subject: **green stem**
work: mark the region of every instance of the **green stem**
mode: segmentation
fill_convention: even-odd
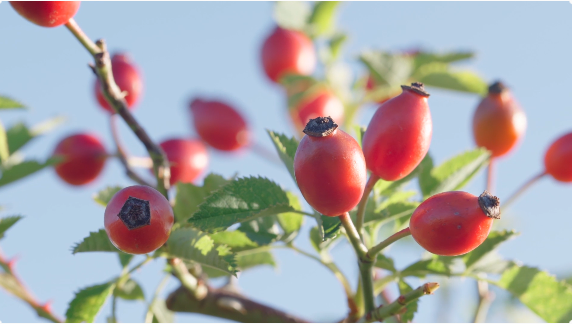
[[[534,176],[526,182],[515,192],[500,205],[503,209],[508,207],[510,205],[522,194],[535,183],[546,175],[547,175],[546,171],[542,171],[542,172]]]
[[[488,164],[487,169],[486,188],[487,191],[492,194],[493,193],[494,181],[494,163],[495,159],[492,157],[491,157]]]
[[[71,18],[65,25],[72,33],[89,52],[91,55],[95,55],[101,52],[101,49],[84,33],[74,19],[75,18]]]
[[[148,309],[145,318],[145,323],[152,323],[154,314],[152,308],[158,297],[160,293],[164,288],[168,282],[171,276],[171,274],[167,274],[161,281],[157,287],[151,300],[148,306]]]
[[[367,257],[368,252],[367,247],[363,244],[361,240],[358,232],[351,219],[350,215],[347,212],[339,216],[339,218],[346,232],[346,234],[356,253],[360,261],[370,261]]]
[[[375,309],[375,299],[373,277],[373,264],[365,262],[359,261],[358,266],[359,264],[360,275],[362,286],[364,299],[365,313],[367,314],[371,312]]]
[[[201,282],[197,278],[190,274],[187,268],[181,259],[177,258],[173,258],[168,260],[169,264],[173,267],[174,275],[178,278],[182,285],[188,292],[192,294],[195,299],[200,300],[204,298],[208,292],[208,288]]]
[[[476,310],[474,319],[474,323],[484,323],[489,310],[493,300],[494,300],[494,294],[489,291],[487,281],[477,280],[477,287],[479,299],[478,305]]]
[[[361,199],[358,205],[356,223],[356,228],[363,241],[363,233],[362,233],[364,221],[366,207],[369,196],[375,185],[380,178],[372,173],[369,178],[367,182]]]
[[[410,231],[409,227],[406,228],[394,234],[370,249],[367,253],[367,255],[368,259],[372,261],[375,260],[376,255],[388,246],[398,240],[408,236],[411,235],[411,231]]]
[[[311,217],[315,217],[315,215],[311,213],[305,212],[303,211],[295,210],[291,212],[297,213],[303,215],[309,216]]]
[[[117,306],[117,298],[115,294],[113,294],[112,299],[112,306],[111,315],[111,319],[113,323],[117,323],[117,310],[116,312]]]
[[[125,275],[129,275],[131,274],[146,264],[152,260],[153,260],[153,258],[147,255],[145,260],[144,260],[130,269]]]
[[[382,321],[391,316],[393,316],[399,313],[410,303],[415,300],[425,295],[431,294],[439,288],[439,283],[427,283],[410,292],[400,296],[392,303],[388,305],[384,305],[380,307],[369,313],[367,313],[365,317],[360,320],[360,322],[365,322]]]

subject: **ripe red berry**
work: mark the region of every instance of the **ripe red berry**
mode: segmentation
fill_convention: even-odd
[[[410,86],[402,86],[403,92],[399,95],[380,105],[370,122],[363,138],[363,150],[368,169],[377,176],[388,181],[395,181],[403,178],[413,171],[425,156],[429,148],[432,135],[432,122],[427,99],[429,95],[424,89],[422,83],[414,83]]]
[[[114,54],[111,60],[113,76],[116,83],[120,90],[128,92],[125,98],[128,108],[132,110],[141,97],[143,90],[143,84],[141,76],[137,68],[126,54]],[[110,107],[103,94],[99,81],[96,79],[94,83],[94,93],[99,104],[102,108],[111,113],[115,111]]]
[[[500,202],[498,198],[490,195],[486,190],[481,196],[477,197],[469,193],[460,191],[454,191],[440,193],[430,197],[417,207],[412,216],[409,225],[412,236],[418,244],[431,253],[446,256],[454,256],[468,253],[480,245],[487,237],[492,226],[493,219],[500,219]]]
[[[307,98],[303,98],[299,104],[294,108],[290,110],[290,114],[297,129],[302,130],[307,123],[312,119],[323,116],[328,116],[339,123],[342,123],[344,118],[344,107],[342,102],[333,93],[328,90],[321,90],[321,91],[308,95]]]
[[[214,148],[225,151],[233,151],[242,148],[250,143],[250,131],[246,122],[236,109],[225,103],[218,101],[208,101],[200,99],[195,99],[190,104],[190,110],[193,117],[194,126],[201,139]]]
[[[54,156],[62,157],[63,161],[55,166],[55,170],[59,177],[66,182],[72,185],[83,185],[92,182],[101,172],[107,158],[107,153],[104,146],[96,135],[81,133],[66,137],[58,143],[53,153]]]
[[[33,23],[43,27],[56,27],[67,23],[70,19],[74,17],[78,10],[81,2],[79,1],[10,1],[11,6],[23,17]]]
[[[353,209],[359,202],[364,191],[366,180],[366,172],[365,159],[358,143],[351,136],[339,129],[330,117],[319,117],[310,121],[304,130],[306,134],[302,139],[297,149],[294,160],[294,168],[296,180],[301,192],[308,203],[319,212],[327,216],[339,216]]]
[[[544,159],[545,171],[559,181],[566,182],[572,182],[572,133],[567,133],[552,143],[546,152]]]
[[[178,182],[185,183],[191,183],[208,167],[208,157],[206,147],[201,141],[188,139],[170,139],[159,144],[166,154],[170,164],[170,169],[171,175],[170,180],[170,184],[173,185]]]
[[[278,82],[280,78],[286,74],[290,74],[309,75],[313,73],[316,63],[316,55],[312,41],[303,33],[298,31],[285,29],[277,26],[272,33],[264,42],[262,49],[261,57],[264,70],[267,76],[274,82]]]
[[[473,121],[473,132],[475,141],[478,146],[483,147],[491,151],[493,157],[498,157],[504,155],[510,151],[524,134],[526,127],[526,117],[520,106],[513,97],[511,92],[500,82],[495,82],[489,88],[489,93],[479,104],[474,114]]]
[[[112,243],[121,251],[132,254],[143,254],[152,252],[163,245],[169,237],[174,221],[173,211],[168,200],[156,190],[147,186],[136,185],[124,188],[116,193],[109,202],[106,208],[104,216],[104,225],[108,236]]]

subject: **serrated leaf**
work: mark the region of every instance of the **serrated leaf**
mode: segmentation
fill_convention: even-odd
[[[421,66],[432,63],[450,63],[468,59],[475,57],[475,53],[466,51],[467,52],[456,52],[438,53],[420,52],[415,55],[414,60],[415,69],[417,70]]]
[[[331,239],[324,241],[320,233],[320,231],[317,226],[310,229],[310,240],[312,245],[317,252],[320,253],[325,250],[327,250],[331,248],[334,244],[341,236],[339,235]]]
[[[280,158],[288,170],[291,176],[296,184],[294,169],[294,159],[299,142],[295,138],[291,137],[287,137],[286,135],[267,130],[267,131],[275,147]]]
[[[566,323],[572,320],[572,287],[567,284],[563,281],[559,281],[552,275],[539,269],[526,266],[518,266],[516,265],[503,273],[499,281],[491,281],[491,283],[508,291],[516,297],[525,305],[548,323]]]
[[[330,39],[328,43],[330,50],[331,55],[333,59],[337,59],[339,57],[341,50],[342,46],[345,44],[348,39],[348,38],[347,34],[343,33],[337,33]]]
[[[393,259],[390,258],[380,253],[379,253],[376,258],[375,264],[374,262],[375,267],[388,270],[394,272],[396,271]]]
[[[93,195],[93,200],[94,198],[95,202],[103,206],[104,207],[106,207],[109,202],[114,195],[124,187],[116,186],[109,186],[104,189],[101,190],[97,193]]]
[[[85,238],[80,242],[75,245],[72,249],[72,255],[81,252],[120,252],[110,241],[106,232],[104,229],[101,229],[97,232],[90,232],[89,236]]]
[[[335,22],[335,17],[336,9],[340,3],[337,1],[325,1],[323,2],[315,2],[313,10],[308,20],[308,28],[311,32],[309,33],[314,37],[322,36],[329,33],[333,30]]]
[[[205,231],[214,231],[223,230],[236,223],[241,223],[261,217],[269,216],[294,210],[289,204],[289,201],[285,191],[272,181],[261,177],[249,177],[235,180],[216,191],[210,196],[200,205],[198,210],[188,221],[192,226]]]
[[[388,222],[398,220],[402,220],[401,223],[405,223],[411,216],[420,203],[419,202],[401,201],[393,202],[383,206],[381,210],[368,213],[366,212],[364,219],[364,224],[368,224],[374,222],[378,225],[384,224]]]
[[[472,266],[471,271],[476,274],[483,273],[491,274],[495,275],[500,274],[517,264],[513,261],[509,260],[505,260],[502,258],[494,250],[489,253],[485,255],[478,261]]]
[[[288,212],[286,213],[281,213],[277,215],[277,219],[278,223],[283,230],[286,236],[299,231],[303,223],[303,215],[293,212]],[[301,205],[299,200],[297,196],[293,193],[289,191],[286,193],[291,207],[295,210],[301,210]]]
[[[205,177],[202,188],[190,183],[177,183],[177,191],[174,208],[175,218],[177,222],[186,222],[198,209],[199,204],[201,203],[216,190],[229,183],[231,181],[226,179],[222,176],[217,174],[211,173]]]
[[[323,235],[323,239],[324,241],[332,239],[336,237],[339,233],[342,225],[341,222],[338,217],[332,217],[321,215],[320,216],[322,221]]]
[[[161,299],[155,299],[152,305],[151,306],[151,310],[153,314],[153,323],[173,323],[175,322],[174,313],[168,309],[166,305],[165,300]]]
[[[8,97],[2,96],[0,96],[0,110],[13,109],[25,109],[26,107],[21,103]]]
[[[121,252],[122,253],[118,253],[118,255],[122,268],[125,268],[130,263],[134,256],[134,255]]]
[[[104,284],[98,285],[85,288],[76,293],[74,298],[70,303],[66,313],[66,322],[77,323],[85,322],[90,323],[94,321],[96,316],[115,287],[115,283],[106,283]]]
[[[448,64],[440,63],[430,63],[419,68],[414,77],[418,82],[422,82],[426,86],[431,86],[451,90],[478,94],[484,96],[488,90],[487,82],[482,79],[479,75],[472,71],[466,70],[453,70],[449,68]]]
[[[492,252],[502,243],[520,234],[515,231],[505,231],[499,231],[491,232],[485,241],[479,246],[474,250],[466,254],[462,258],[467,268],[466,272],[470,272],[475,265],[483,258],[488,254]]]
[[[237,255],[236,261],[239,269],[242,271],[258,266],[264,265],[268,265],[274,268],[276,267],[276,263],[273,256],[271,252],[265,251],[260,252],[241,254]]]
[[[276,241],[280,238],[278,226],[276,224],[276,216],[268,216],[242,223],[237,230],[243,232],[249,239],[253,241],[259,245],[267,245],[272,243]]]
[[[21,216],[12,216],[8,217],[2,218],[0,220],[0,239],[4,237],[4,233],[12,226],[21,219],[24,218]]]
[[[311,9],[308,3],[304,2],[296,1],[280,1],[275,3],[273,15],[274,19],[279,26],[286,29],[303,30],[305,29],[309,17],[311,13]]]
[[[42,122],[36,125],[29,129],[24,123],[18,123],[9,128],[7,132],[8,142],[8,146],[11,154],[17,151],[33,139],[46,133],[52,130],[61,124],[65,121],[65,117],[55,117]]]
[[[0,122],[0,162],[4,162],[8,159],[10,154],[9,151],[7,136],[6,131],[1,121]]]
[[[419,299],[415,299],[407,304],[405,307],[405,311],[401,314],[401,322],[405,323],[409,323],[413,321],[414,315],[417,312]],[[404,280],[400,279],[398,282],[399,291],[401,296],[405,295],[413,290],[412,287],[407,284]]]
[[[430,259],[417,261],[400,272],[403,277],[412,276],[423,277],[427,275],[441,275],[450,276],[453,272],[454,262],[456,262],[455,258],[451,257],[445,257],[441,256],[433,255]]]
[[[215,233],[210,235],[210,236],[216,244],[222,244],[226,245],[231,248],[233,252],[237,252],[247,250],[258,247],[259,245],[250,239],[245,232],[240,231],[224,231]]]
[[[114,295],[121,299],[128,300],[145,300],[145,296],[143,291],[141,287],[134,279],[129,278],[125,281],[117,284],[114,290]]]
[[[18,164],[11,165],[1,170],[0,187],[11,183],[33,174],[47,167],[55,164],[61,160],[58,158],[51,158],[42,163],[31,160],[22,162]]]
[[[404,54],[396,53],[396,54],[378,51],[366,51],[360,55],[360,61],[366,65],[376,85],[391,87],[399,86],[406,83],[410,76],[413,70],[413,62],[412,58]]]
[[[464,152],[450,159],[438,166],[433,168],[423,168],[418,178],[421,191],[424,197],[428,197],[441,192],[458,190],[465,186],[482,168],[488,164],[490,154],[487,150],[480,148],[475,149],[475,150]]]
[[[211,267],[228,273],[234,275],[236,272],[236,265],[235,256],[226,245],[215,244],[214,240],[205,233],[189,227],[183,227],[173,230],[167,242],[167,245],[162,248],[159,253],[166,254],[170,257],[178,257],[184,259],[193,261],[198,263],[205,267]]]

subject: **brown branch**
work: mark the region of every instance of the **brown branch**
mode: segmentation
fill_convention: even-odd
[[[166,302],[168,309],[177,312],[197,313],[207,315],[233,320],[238,322],[255,323],[307,323],[308,321],[291,315],[266,305],[261,304],[251,300],[244,296],[234,292],[223,289],[217,289],[209,286],[206,296],[200,300],[196,299],[188,290],[181,286],[169,295]]]

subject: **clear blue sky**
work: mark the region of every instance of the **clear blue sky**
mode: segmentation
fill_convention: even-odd
[[[364,72],[354,61],[362,49],[402,49],[417,45],[432,50],[472,49],[479,54],[465,66],[477,70],[488,82],[500,78],[509,85],[528,116],[528,129],[524,140],[515,152],[498,163],[497,195],[502,199],[514,191],[522,182],[541,170],[543,155],[548,144],[559,135],[572,129],[570,38],[572,6],[569,2],[441,2],[437,3],[421,2],[343,3],[337,22],[351,36],[343,56],[358,75]],[[75,19],[91,38],[105,37],[112,51],[127,50],[143,71],[146,92],[134,115],[156,140],[193,134],[186,110],[187,99],[195,95],[223,98],[235,104],[247,116],[259,144],[272,148],[264,128],[287,133],[293,132],[285,118],[285,100],[280,89],[267,81],[261,70],[259,52],[264,37],[273,28],[272,3],[184,2],[83,2]],[[92,194],[107,185],[131,185],[116,160],[108,163],[102,176],[93,184],[79,188],[64,185],[50,169],[0,190],[1,217],[20,213],[27,217],[9,231],[1,246],[5,255],[21,257],[16,269],[40,301],[53,300],[54,311],[62,316],[78,288],[105,282],[120,272],[116,255],[108,253],[70,254],[70,246],[103,226],[103,209],[91,200]],[[26,103],[32,109],[24,112],[2,112],[0,119],[7,126],[21,120],[33,124],[57,115],[69,117],[66,124],[48,135],[36,140],[25,149],[26,157],[46,158],[60,138],[72,132],[87,130],[98,132],[109,149],[113,147],[105,114],[97,107],[92,94],[93,76],[87,67],[90,57],[65,28],[46,29],[33,25],[17,15],[6,1],[0,4],[0,94],[9,95]],[[567,253],[572,245],[571,186],[546,178],[530,190],[504,216],[498,227],[515,229],[522,233],[520,237],[505,244],[500,251],[502,255],[562,276],[572,275],[572,260]],[[333,276],[319,264],[288,251],[276,251],[279,269],[262,268],[246,272],[239,279],[241,288],[249,296],[315,321],[337,321],[345,315],[346,307],[342,290]],[[470,123],[473,111],[479,99],[475,96],[431,89],[430,103],[434,124],[434,133],[430,151],[438,163],[473,146]],[[446,294],[445,288],[421,302],[417,321],[468,321],[474,305],[474,282],[467,280],[449,280],[453,306],[447,314],[436,315],[436,308]],[[212,151],[209,171],[229,176],[234,174],[267,176],[290,189],[294,185],[283,168],[268,163],[249,153],[234,156]],[[37,322],[37,316],[24,304],[0,290],[0,322]],[[346,242],[333,249],[334,257],[344,272],[356,283],[357,271],[353,252]],[[155,262],[136,274],[149,299],[161,277],[162,262]],[[392,248],[390,255],[395,257],[398,266],[403,266],[422,255],[422,249],[409,241]],[[123,322],[142,321],[146,304],[120,301],[119,320]],[[503,304],[493,307],[491,319],[498,321],[536,320],[525,312],[509,317],[502,316]],[[143,148],[124,126],[121,133],[132,154],[144,155]],[[306,236],[314,221],[308,219],[298,242],[301,248],[312,250]],[[482,192],[484,182],[482,174],[465,189],[474,194]],[[177,315],[177,321],[211,321],[215,319],[194,315]],[[374,111],[370,107],[360,115],[361,124],[366,124]],[[96,320],[105,321],[110,309],[109,302]],[[165,292],[177,287],[173,278]]]

